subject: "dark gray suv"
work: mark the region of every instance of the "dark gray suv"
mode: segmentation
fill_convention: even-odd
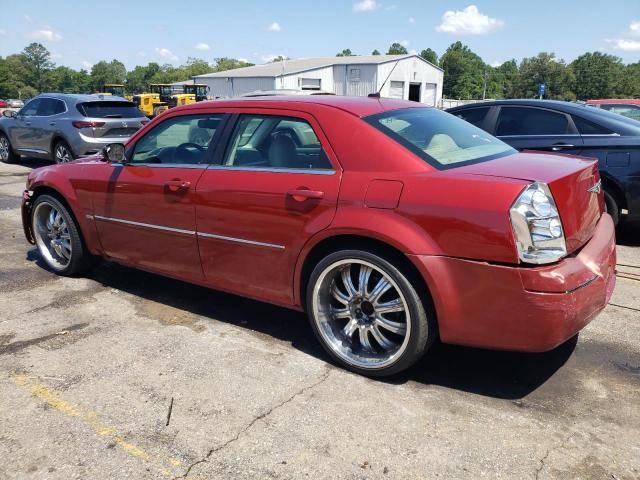
[[[149,121],[134,104],[120,97],[101,95],[82,95],[46,93],[33,98],[18,111],[6,111],[0,119],[0,161],[11,163],[21,155],[38,158],[46,158],[62,164],[77,157],[97,153],[104,146],[110,143],[123,143],[143,125]]]

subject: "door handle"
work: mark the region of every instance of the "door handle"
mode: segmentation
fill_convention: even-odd
[[[288,190],[287,195],[292,197],[295,200],[300,202],[304,201],[308,199],[322,199],[324,196],[324,192],[315,190],[303,189],[297,189],[293,190]]]
[[[552,145],[551,150],[554,151],[559,151],[565,149],[572,149],[576,148],[575,145],[571,144],[563,143],[557,143]]]
[[[55,126],[57,124],[54,122],[49,122],[50,127],[51,126]]]
[[[187,181],[181,180],[173,180],[166,182],[165,185],[171,193],[172,192],[177,192],[179,191],[188,189],[190,187],[191,183]]]

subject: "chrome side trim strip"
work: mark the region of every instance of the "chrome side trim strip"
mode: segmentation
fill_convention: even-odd
[[[98,215],[94,215],[95,219],[130,225],[166,231],[188,235],[195,235],[195,231],[181,229],[170,227],[162,226],[127,220],[109,217],[106,217]]]
[[[262,242],[232,237],[208,233],[198,232],[197,235],[202,237],[223,240],[239,243],[248,244],[258,246],[283,250],[285,249],[285,246],[281,245]]]
[[[114,163],[111,164],[115,166],[140,167],[167,168],[196,169],[206,169],[209,165],[208,163],[196,164],[178,164],[180,163],[170,164],[149,163],[139,162],[141,163],[128,162],[124,163],[120,162]]]
[[[219,170],[242,171],[265,172],[299,174],[324,175],[333,175],[337,172],[333,169],[300,169],[286,168],[264,167],[250,167],[226,165],[211,165],[207,168],[210,170]]]

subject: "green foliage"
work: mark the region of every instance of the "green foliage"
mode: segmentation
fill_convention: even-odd
[[[436,52],[430,48],[428,48],[421,51],[420,56],[425,60],[429,62],[434,65],[438,66],[438,56]]]
[[[110,83],[115,84],[124,84],[127,74],[125,65],[121,62],[115,59],[110,62],[101,61],[93,65],[91,69],[91,87],[94,91],[98,91],[102,85]]]
[[[372,55],[380,55],[380,54],[379,50],[375,49],[372,51]]]
[[[565,64],[564,60],[556,58],[554,53],[540,52],[537,56],[523,59],[520,65],[520,88],[519,93],[524,98],[535,98],[538,94],[538,87],[540,83],[545,83],[545,93],[544,98],[549,99],[570,100],[574,100],[576,96],[573,90],[575,79],[572,69]]]
[[[34,42],[28,45],[22,52],[23,63],[26,83],[31,86],[40,91],[44,90],[47,84],[47,74],[53,69],[55,65],[50,59],[50,53],[42,44]]]
[[[284,61],[289,60],[289,57],[284,56],[280,55],[271,60],[271,63],[276,63]]]
[[[617,96],[618,92],[622,91],[621,84],[624,80],[625,68],[620,58],[599,52],[588,52],[575,59],[570,65],[575,77],[575,94],[577,98],[583,100],[601,98],[611,98]]]
[[[459,41],[451,45],[442,56],[440,60],[440,65],[444,70],[443,94],[448,98],[465,99],[475,99],[482,98],[484,82],[487,69],[482,59]]]
[[[395,42],[390,46],[388,52],[387,50],[387,55],[403,55],[408,54],[406,47],[405,47],[399,43]]]
[[[340,52],[336,54],[336,57],[343,57],[354,56],[354,55],[351,50],[347,48],[348,49],[344,49]]]

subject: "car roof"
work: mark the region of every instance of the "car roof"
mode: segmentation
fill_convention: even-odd
[[[518,99],[511,99],[507,100],[500,100],[479,102],[451,108],[446,111],[453,114],[473,108],[497,106],[520,106],[546,108],[568,114],[574,114],[580,117],[605,127],[618,134],[636,136],[640,136],[640,122],[630,118],[598,108],[593,107],[582,103],[552,100]]]
[[[325,95],[287,95],[275,96],[260,97],[243,97],[224,100],[214,100],[176,107],[170,110],[192,110],[207,109],[212,107],[219,108],[230,108],[257,107],[293,109],[299,108],[308,109],[317,106],[324,106],[339,109],[360,117],[380,113],[385,111],[406,108],[427,107],[426,105],[410,101],[382,98],[356,97]]]
[[[72,104],[76,103],[91,102],[99,102],[103,101],[107,102],[112,101],[130,102],[124,98],[118,96],[98,94],[74,94],[58,93],[52,92],[54,93],[42,93],[33,98],[52,98],[62,100]]]

